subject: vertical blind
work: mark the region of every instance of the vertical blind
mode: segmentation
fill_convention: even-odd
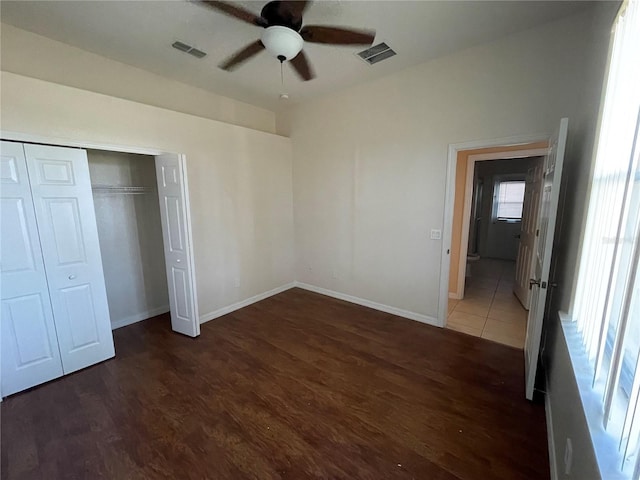
[[[638,454],[640,435],[640,370],[639,365],[640,343],[640,276],[638,269],[640,254],[640,47],[640,0],[628,0],[622,5],[614,26],[611,54],[586,223],[576,289],[571,315],[577,323],[589,361],[593,369],[593,389],[601,395],[604,428],[616,439],[622,459],[621,471],[640,478],[640,462]]]

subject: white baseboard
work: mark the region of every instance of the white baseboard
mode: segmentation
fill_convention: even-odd
[[[432,317],[425,315],[416,313],[364,299],[341,293],[301,282],[295,282],[295,286],[300,288],[331,297],[391,314],[434,326],[441,327],[437,318]]]
[[[201,325],[209,321],[227,314],[260,301],[277,294],[295,287],[295,282],[289,283],[271,290],[257,295],[211,312],[200,315],[199,320]]]
[[[448,298],[451,299],[459,300],[463,299],[463,295],[462,295],[457,292],[449,292],[448,294]]]
[[[550,471],[550,480],[558,480],[558,470],[555,446],[555,442],[553,434],[553,428],[552,413],[550,401],[549,389],[547,384],[545,395],[545,410],[548,444]]]
[[[434,326],[441,326],[438,321],[437,318],[389,306],[364,299],[326,289],[301,282],[292,282],[282,286],[219,309],[199,316],[200,324],[202,324],[230,313],[290,289],[296,287],[311,291],[359,305],[367,307]]]
[[[139,322],[170,311],[169,305],[165,305],[160,307],[142,312],[120,319],[111,321],[111,326],[112,330],[113,330]]]

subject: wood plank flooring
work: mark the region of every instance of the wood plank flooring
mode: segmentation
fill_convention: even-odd
[[[523,351],[449,330],[443,330],[295,288],[203,325],[201,336],[196,340],[172,333],[166,315],[115,331],[116,358],[6,399],[1,405],[2,479],[308,479],[549,479],[544,407],[524,400]]]

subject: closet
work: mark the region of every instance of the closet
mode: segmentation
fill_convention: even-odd
[[[176,332],[192,337],[200,335],[185,159],[184,155],[169,153],[150,156],[3,141],[0,145],[0,312],[1,365],[0,395],[4,397],[115,356],[112,329],[170,311],[171,328]]]
[[[87,153],[106,288],[112,328],[117,328],[170,311],[165,261],[164,257],[160,207],[157,190],[155,158],[151,156],[89,149]]]
[[[17,143],[3,141],[1,145],[0,166],[0,278],[2,371],[1,394],[5,396],[83,368],[114,356],[114,349],[86,151],[78,149]]]

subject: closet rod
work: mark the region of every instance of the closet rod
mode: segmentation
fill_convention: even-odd
[[[155,192],[155,189],[151,187],[139,186],[126,186],[104,185],[92,185],[92,191],[95,193],[102,193],[125,194],[145,194],[151,192]]]

